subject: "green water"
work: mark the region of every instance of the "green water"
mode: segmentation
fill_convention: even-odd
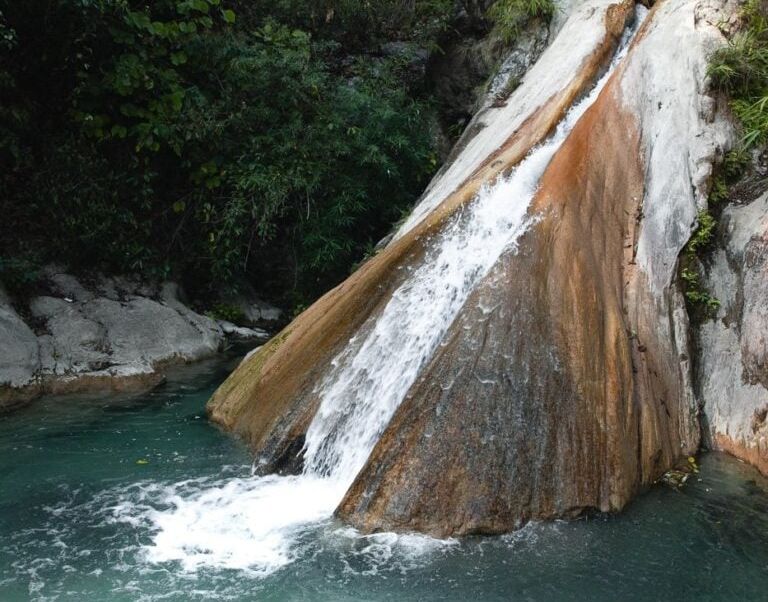
[[[391,535],[360,537],[333,521],[322,521],[299,534],[289,562],[273,572],[205,566],[191,571],[178,562],[153,562],[149,553],[157,530],[150,517],[168,510],[177,498],[206,487],[250,479],[251,467],[247,450],[206,422],[203,411],[206,399],[233,364],[217,361],[177,370],[162,387],[141,396],[99,396],[44,399],[21,411],[0,417],[0,602],[31,600],[109,601],[268,600],[312,601],[339,600],[504,600],[768,600],[768,484],[754,470],[725,456],[713,453],[703,458],[700,478],[679,492],[660,487],[643,496],[619,516],[531,525],[510,536],[444,543]],[[237,514],[228,525],[237,528]]]

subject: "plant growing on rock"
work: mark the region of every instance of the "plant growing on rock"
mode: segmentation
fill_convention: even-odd
[[[720,302],[707,291],[701,281],[701,265],[702,257],[713,243],[716,230],[717,222],[712,214],[705,210],[699,213],[697,220],[697,226],[685,248],[681,261],[679,274],[683,284],[684,293],[691,315],[697,319],[705,319],[714,315],[720,306]]]
[[[504,39],[508,41],[518,36],[525,25],[534,18],[550,19],[555,14],[556,6],[553,0],[497,0],[488,10],[488,18],[494,23],[497,30]]]
[[[709,66],[709,74],[715,87],[730,95],[732,110],[743,126],[742,146],[748,148],[768,142],[768,16],[761,0],[748,0],[743,8],[744,29],[733,37],[726,46],[714,53]]]
[[[749,162],[749,150],[768,141],[768,18],[761,0],[747,0],[742,11],[743,29],[734,36],[726,46],[715,52],[711,58],[708,73],[715,87],[730,97],[731,108],[742,126],[743,132],[739,145],[727,153],[717,175],[713,178],[708,210],[700,212],[696,229],[689,240],[681,259],[680,276],[684,286],[685,295],[693,316],[704,319],[713,315],[721,303],[705,290],[701,282],[701,262],[713,241],[717,224],[716,215],[729,196],[729,185],[739,179]]]

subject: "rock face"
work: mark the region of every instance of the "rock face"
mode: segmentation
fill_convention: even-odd
[[[690,235],[698,203],[704,202],[711,166],[729,140],[725,123],[707,116],[708,99],[698,89],[706,68],[705,49],[720,36],[715,28],[694,25],[698,2],[660,2],[624,63],[550,163],[533,204],[539,222],[527,232],[516,251],[505,255],[470,299],[417,385],[411,390],[339,509],[339,515],[364,530],[412,529],[437,535],[501,532],[528,519],[573,515],[590,508],[618,511],[640,490],[699,447],[699,428],[691,382],[685,308],[673,279],[678,254]],[[689,57],[683,63],[654,58],[660,47],[671,57]],[[661,156],[681,158],[672,165],[661,165]],[[685,96],[690,102],[664,104]],[[662,69],[664,90],[658,88]]]
[[[512,43],[512,47],[500,37],[482,27],[472,27],[473,22],[482,21],[481,17],[467,15],[461,38],[448,46],[444,52],[436,53],[431,59],[428,70],[431,87],[435,96],[445,108],[443,112],[451,123],[468,120],[468,116],[476,118],[487,97],[499,97],[498,102],[508,95],[506,84],[513,89],[546,47],[548,39],[548,28],[544,22],[530,24],[525,33]],[[495,75],[490,83],[490,95],[480,93],[495,71]],[[483,12],[478,6],[475,11]],[[481,103],[478,107],[478,97]]]
[[[118,278],[100,280],[92,286],[84,286],[72,276],[50,268],[46,276],[47,294],[32,298],[27,309],[34,332],[17,313],[7,295],[0,295],[0,408],[24,402],[43,392],[60,393],[97,388],[147,387],[163,380],[159,369],[165,364],[176,361],[188,362],[210,356],[223,347],[226,337],[266,340],[266,333],[215,321],[191,310],[180,301],[178,288],[173,282],[153,287]]]
[[[235,431],[268,458],[278,458],[301,437],[317,407],[317,395],[312,391],[324,370],[356,330],[379,313],[390,295],[402,281],[405,269],[423,255],[429,236],[437,232],[451,215],[464,204],[472,200],[482,185],[513,167],[537,144],[546,138],[576,98],[586,91],[610,58],[634,6],[628,1],[592,0],[569,23],[566,37],[558,37],[515,91],[505,106],[489,108],[484,114],[481,127],[456,160],[431,183],[419,205],[393,241],[358,270],[346,281],[328,293],[295,320],[279,335],[235,371],[216,393],[208,405],[212,419]]]
[[[589,509],[615,511],[699,446],[698,406],[693,392],[687,315],[676,277],[678,257],[706,200],[712,169],[730,144],[732,130],[706,86],[707,56],[726,40],[717,25],[729,20],[735,5],[725,0],[658,0],[622,62],[594,104],[583,115],[547,167],[529,211],[533,225],[480,282],[405,397],[337,511],[340,517],[363,530],[416,530],[440,536],[508,531],[529,519],[570,516]],[[431,237],[442,230],[451,215],[476,195],[479,187],[516,166],[531,148],[546,138],[574,100],[584,93],[604,68],[635,8],[632,2],[589,0],[576,4],[557,37],[503,105],[487,107],[455,159],[428,188],[422,200],[388,246],[286,328],[282,334],[242,364],[212,398],[209,407],[212,418],[249,440],[267,469],[296,468],[305,435],[318,407],[318,383],[342,347],[374,326],[384,304],[428,251]]]
[[[7,294],[0,287],[0,408],[12,401],[13,393],[18,392],[18,397],[23,401],[35,396],[39,389],[36,379],[40,364],[37,338],[34,333],[19,316],[13,308]]]
[[[712,447],[726,451],[758,467],[763,473],[768,474],[768,342],[768,192],[749,204],[727,208],[721,219],[722,248],[716,251],[706,271],[706,284],[721,303],[715,319],[704,322],[698,329],[699,359],[697,382],[706,416],[705,435]]]

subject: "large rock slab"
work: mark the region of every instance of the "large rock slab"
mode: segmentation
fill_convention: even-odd
[[[726,0],[660,0],[595,104],[582,117],[547,168],[532,205],[532,226],[479,284],[410,389],[337,511],[339,516],[362,530],[415,530],[440,535],[505,532],[532,518],[570,516],[588,510],[614,511],[699,447],[698,404],[693,391],[688,317],[677,278],[678,257],[693,230],[699,209],[705,207],[712,171],[732,141],[731,125],[705,83],[709,53],[726,42],[719,25],[728,22],[737,4]],[[428,189],[420,204],[387,246],[346,281],[305,312],[269,344],[242,363],[208,403],[212,418],[246,438],[260,456],[262,469],[297,469],[308,426],[315,420],[324,374],[347,345],[368,333],[393,292],[424,259],[433,236],[441,232],[448,218],[475,196],[480,187],[512,169],[532,147],[545,139],[573,101],[587,90],[605,66],[634,8],[634,3],[590,0],[575,4],[559,35],[503,106],[490,107],[478,121],[482,126]]]
[[[416,530],[438,535],[503,532],[530,519],[575,515],[589,509],[617,512],[637,493],[699,447],[697,403],[692,391],[687,314],[675,277],[678,256],[690,235],[699,206],[705,202],[713,163],[721,157],[730,140],[730,126],[712,107],[704,85],[708,52],[725,38],[701,14],[701,2],[658,2],[626,58],[596,102],[578,123],[547,169],[532,207],[538,220],[473,293],[440,348],[406,397],[338,511],[340,516],[363,530]],[[719,14],[713,2],[711,21]]]
[[[317,408],[316,384],[336,355],[356,332],[374,319],[403,280],[408,268],[422,258],[429,240],[457,210],[472,200],[483,185],[511,169],[536,145],[546,138],[576,98],[586,92],[610,59],[635,3],[624,0],[588,0],[572,17],[564,29],[567,33],[558,37],[526,76],[504,106],[488,107],[483,113],[481,130],[472,137],[456,160],[431,183],[409,222],[402,227],[396,238],[343,283],[328,293],[290,324],[276,337],[240,366],[213,396],[208,407],[212,419],[246,439],[270,463],[282,463],[279,459],[295,450]]]
[[[40,286],[50,292],[28,300],[28,319],[37,333],[16,312],[5,294],[0,293],[0,407],[27,401],[42,393],[65,393],[84,390],[142,388],[153,386],[163,379],[162,368],[171,362],[190,362],[210,356],[221,350],[227,339],[263,341],[270,336],[264,331],[239,327],[198,314],[181,301],[182,295],[174,282],[153,285],[126,278],[99,278],[87,285],[54,265],[44,270],[44,279]]]
[[[729,452],[759,468],[763,473],[768,474],[768,300],[768,192],[749,204],[727,207],[721,218],[721,235],[723,243],[707,266],[705,284],[721,303],[715,319],[704,322],[698,329],[698,354],[697,382],[706,418],[705,433],[712,447]]]

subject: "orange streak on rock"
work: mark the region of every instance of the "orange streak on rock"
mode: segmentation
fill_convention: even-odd
[[[641,487],[648,485],[698,445],[698,436],[675,366],[663,363],[676,354],[669,341],[658,340],[656,318],[639,311],[636,304],[655,305],[642,276],[633,270],[633,239],[645,181],[635,117],[625,112],[617,98],[618,74],[578,123],[545,172],[531,211],[541,218],[521,239],[517,252],[504,255],[468,301],[441,348],[401,406],[338,510],[338,515],[362,530],[415,530],[439,536],[509,531],[528,519],[571,516],[587,509],[620,510]]]
[[[727,435],[720,433],[714,435],[715,449],[725,452],[748,463],[756,468],[765,475],[768,475],[768,442],[759,440],[752,443],[748,444],[740,440],[735,440]]]
[[[543,103],[497,153],[492,156],[464,183],[416,227],[370,260],[344,282],[324,296],[296,319],[271,342],[235,370],[209,401],[208,410],[212,419],[246,439],[256,451],[276,459],[284,455],[305,431],[316,410],[318,399],[311,391],[332,358],[369,317],[377,314],[400,282],[398,269],[418,261],[427,239],[438,232],[446,220],[460,207],[474,198],[480,187],[516,165],[531,148],[547,137],[578,95],[584,92],[610,58],[634,5],[630,0],[622,0],[607,11],[605,38],[579,71],[560,92]]]

